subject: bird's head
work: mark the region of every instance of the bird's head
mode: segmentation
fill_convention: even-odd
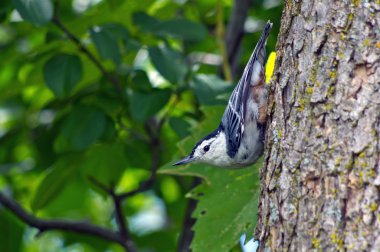
[[[194,146],[192,151],[189,156],[188,156],[172,165],[176,166],[184,164],[191,162],[196,162],[203,163],[211,165],[219,166],[223,166],[223,160],[227,154],[226,153],[227,149],[226,145],[226,141],[224,132],[219,128],[218,129],[209,134]]]

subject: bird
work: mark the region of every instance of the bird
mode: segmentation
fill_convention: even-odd
[[[268,96],[265,84],[266,43],[273,24],[268,20],[262,32],[259,40],[249,60],[239,81],[231,94],[228,103],[218,127],[195,145],[189,155],[181,160],[172,165],[177,166],[192,162],[205,164],[218,167],[227,168],[239,168],[246,167],[256,162],[263,152],[264,147],[267,105]]]

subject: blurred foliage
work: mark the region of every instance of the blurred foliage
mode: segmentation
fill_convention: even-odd
[[[221,64],[211,64],[207,57],[220,57],[221,53],[216,37],[217,3],[222,4],[226,26],[234,3],[230,0],[139,0],[61,0],[59,12],[61,21],[101,64],[122,89],[118,90],[78,45],[65,35],[53,21],[55,10],[52,0],[1,0],[0,8],[0,190],[17,200],[24,207],[39,217],[86,220],[111,229],[116,229],[111,200],[88,180],[90,175],[106,185],[115,185],[119,193],[132,190],[149,177],[153,157],[146,123],[165,119],[159,134],[160,145],[159,176],[151,190],[127,199],[123,206],[133,237],[141,251],[175,251],[182,228],[188,197],[198,199],[199,203],[193,216],[198,219],[194,227],[195,237],[192,245],[193,251],[228,251],[235,248],[245,230],[251,236],[256,213],[259,165],[239,170],[227,170],[199,165],[191,165],[178,168],[170,167],[173,162],[187,154],[199,139],[217,126],[233,85],[217,76]],[[37,231],[25,225],[0,206],[0,242],[2,251],[123,251],[118,245],[89,236],[52,231],[35,238]],[[242,70],[258,39],[263,24],[269,19],[275,24],[266,49],[273,52],[282,8],[281,4],[276,0],[254,1],[245,25],[247,31],[243,39],[240,60]],[[203,177],[204,182],[196,188],[191,188],[193,176]]]

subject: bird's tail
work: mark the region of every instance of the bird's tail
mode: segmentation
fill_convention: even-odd
[[[268,20],[262,32],[259,40],[254,50],[246,67],[247,68],[249,69],[252,68],[253,64],[257,61],[263,66],[265,66],[266,58],[266,52],[265,48],[267,40],[273,24],[269,21]]]
[[[261,34],[259,41],[258,41],[254,50],[247,64],[243,73],[242,80],[244,84],[243,84],[241,88],[242,94],[246,99],[247,93],[250,85],[257,86],[260,82],[262,78],[265,82],[265,73],[264,69],[266,58],[266,54],[265,47],[270,31],[272,27],[272,22],[268,21],[265,26]]]

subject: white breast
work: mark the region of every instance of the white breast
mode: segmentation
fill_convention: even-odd
[[[251,80],[250,85],[252,85],[254,86],[261,82],[261,77],[260,73],[261,73],[263,67],[262,66],[257,60],[254,64],[252,71]]]
[[[263,144],[260,140],[260,131],[257,127],[257,125],[256,121],[251,121],[246,123],[245,131],[243,137],[242,136],[242,141],[238,152],[234,159],[236,163],[240,165],[239,167],[245,166],[249,165],[253,163],[258,159],[261,154],[263,150]]]

